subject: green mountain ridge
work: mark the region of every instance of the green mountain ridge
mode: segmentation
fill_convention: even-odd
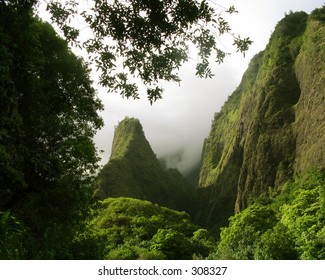
[[[196,182],[197,167],[184,178],[177,169],[166,169],[164,160],[158,160],[146,138],[139,120],[127,117],[116,127],[110,159],[97,177],[98,155],[93,140],[95,133],[104,124],[97,111],[103,108],[90,79],[90,68],[71,52],[66,41],[60,38],[51,26],[35,17],[32,6],[14,1],[1,1],[0,6],[0,74],[2,81],[0,88],[0,232],[0,259],[254,259],[325,259],[325,62],[325,6],[309,15],[303,12],[291,13],[279,22],[266,49],[253,58],[239,86],[214,118],[210,133],[204,143],[198,190],[186,180]]]
[[[291,13],[278,23],[265,50],[254,57],[245,73],[239,86],[229,98],[219,113],[216,113],[209,134],[204,143],[199,183],[199,209],[197,219],[203,225],[217,229],[228,224],[228,218],[234,214],[240,212],[249,206],[256,198],[271,191],[275,191],[286,182],[293,179],[294,173],[302,174],[314,169],[325,169],[325,163],[325,108],[324,104],[325,96],[324,88],[325,66],[324,62],[325,52],[324,44],[325,38],[325,28],[321,13],[317,10],[310,16],[303,12]]]
[[[294,174],[304,174],[312,169],[325,169],[324,142],[325,121],[324,116],[324,64],[322,58],[324,54],[324,23],[321,12],[317,15],[317,9],[311,16],[304,12],[290,13],[278,23],[265,50],[259,53],[253,58],[238,87],[214,118],[209,135],[204,141],[198,185],[198,199],[193,190],[178,171],[164,169],[151,148],[145,136],[139,120],[127,117],[116,127],[110,159],[98,176],[96,194],[101,200],[110,197],[131,197],[151,201],[178,210],[184,210],[196,215],[196,220],[200,225],[219,231],[220,227],[227,225],[229,217],[245,209],[261,196],[280,189],[283,184],[294,179]],[[190,180],[195,181],[195,173]]]
[[[111,158],[100,174],[97,181],[97,194],[102,200],[88,225],[86,242],[79,240],[79,244],[92,242],[93,251],[81,250],[91,255],[87,258],[126,259],[267,259],[273,260],[294,259],[325,259],[325,146],[325,102],[325,64],[322,59],[325,55],[325,31],[324,22],[325,6],[309,15],[303,12],[291,13],[278,23],[266,49],[253,58],[238,87],[214,118],[209,135],[204,141],[196,200],[192,190],[177,170],[165,170],[159,162],[145,137],[139,119],[127,118],[118,125],[115,131]],[[196,218],[195,225],[188,214],[168,209],[186,210]],[[193,182],[197,176],[195,168],[189,177]],[[168,207],[159,207],[157,203]],[[197,208],[192,207],[196,202]]]
[[[127,117],[119,123],[115,130],[110,160],[103,168],[99,174],[96,186],[96,194],[100,199],[104,199],[108,197],[131,197],[149,201],[178,210],[186,211],[193,214],[195,207],[195,188],[189,184],[177,169],[164,169],[158,160],[144,134],[142,126],[138,119]]]

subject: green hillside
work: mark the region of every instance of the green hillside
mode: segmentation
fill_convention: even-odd
[[[41,21],[35,15],[37,1],[0,1],[0,259],[161,259],[165,260],[238,259],[283,259],[314,260],[325,259],[325,5],[308,15],[304,12],[289,13],[277,25],[266,48],[252,59],[238,87],[228,99],[220,111],[215,114],[209,134],[204,142],[199,175],[197,166],[185,177],[176,169],[167,169],[163,161],[158,160],[145,136],[140,120],[127,117],[116,126],[110,159],[99,171],[99,157],[93,138],[103,125],[99,112],[103,107],[92,84],[89,65],[72,53],[66,40],[60,37],[50,25]],[[75,30],[65,26],[65,35],[76,36]],[[53,11],[64,18],[67,12],[63,8]],[[188,182],[198,182],[197,189]],[[101,59],[109,58],[108,52]]]
[[[187,211],[189,213],[193,214],[195,210],[195,188],[188,183],[178,170],[174,169],[164,169],[154,153],[144,134],[143,129],[138,119],[127,117],[116,126],[113,142],[111,156],[109,162],[104,166],[99,175],[96,186],[96,194],[100,199],[104,199],[108,197],[132,197],[151,201],[174,209]]]
[[[275,29],[265,50],[254,57],[242,79],[241,83],[225,104],[219,113],[215,115],[209,135],[205,141],[202,156],[202,162],[199,185],[199,204],[198,221],[211,228],[218,229],[228,223],[228,218],[235,213],[243,210],[253,203],[256,198],[271,191],[275,191],[288,180],[292,180],[295,174],[302,174],[314,169],[325,169],[325,148],[323,144],[325,140],[324,87],[325,64],[323,58],[325,54],[324,42],[325,34],[323,16],[324,8],[316,11],[310,16],[303,12],[291,13],[279,22]]]
[[[88,224],[87,230],[76,239],[76,245],[81,254],[78,258],[89,259],[187,259],[207,257],[212,248],[215,246],[214,240],[208,231],[200,228],[192,222],[190,216],[184,212],[180,212],[156,205],[151,202],[130,198],[109,198],[100,202]]]

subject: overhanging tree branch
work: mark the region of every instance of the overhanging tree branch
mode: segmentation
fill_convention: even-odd
[[[234,6],[220,11],[220,6],[215,10],[211,1],[185,0],[131,0],[117,1],[95,0],[91,1],[92,8],[81,12],[77,8],[80,1],[70,0],[62,4],[61,1],[53,0],[48,3],[48,9],[52,15],[52,19],[61,29],[66,39],[71,42],[79,44],[78,40],[79,30],[71,25],[71,20],[79,15],[87,23],[93,34],[93,38],[87,39],[82,45],[88,52],[92,61],[100,72],[100,84],[110,91],[118,92],[125,97],[139,98],[139,92],[137,84],[129,82],[131,76],[140,79],[147,89],[147,97],[151,103],[161,98],[163,90],[159,85],[160,80],[180,82],[178,70],[189,58],[189,46],[194,44],[198,52],[198,60],[196,68],[196,76],[208,78],[213,76],[210,66],[210,58],[214,57],[214,61],[221,63],[227,54],[219,47],[217,38],[225,34],[230,34],[233,38],[233,44],[239,52],[245,53],[252,42],[249,38],[243,38],[232,33],[230,26],[221,14],[226,13],[232,14],[237,12]]]

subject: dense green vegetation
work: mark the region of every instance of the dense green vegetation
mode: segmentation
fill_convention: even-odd
[[[178,212],[146,201],[130,198],[109,198],[99,203],[93,212],[85,231],[76,238],[75,245],[80,253],[79,258],[96,259],[269,259],[273,260],[292,259],[325,259],[325,172],[315,171],[299,177],[294,181],[287,182],[275,192],[270,190],[269,194],[261,196],[250,206],[238,214],[230,218],[230,225],[221,230],[220,240],[215,239],[208,230],[200,228],[192,222],[190,216],[184,212]]]
[[[0,171],[0,258],[70,258],[69,247],[75,233],[82,225],[91,200],[91,188],[97,166],[98,158],[93,139],[96,130],[102,126],[102,121],[97,113],[102,107],[89,78],[89,70],[83,61],[69,50],[65,41],[58,36],[50,25],[42,22],[32,15],[32,9],[13,2],[0,1]]]
[[[260,197],[250,206],[238,214],[230,218],[230,223],[228,227],[222,229],[221,234],[221,238],[217,248],[217,252],[210,257],[225,259],[273,259],[277,260],[286,259],[325,259],[325,172],[316,171],[297,178],[294,182],[289,182],[285,184],[276,192],[271,191],[269,195]]]
[[[88,246],[79,251],[83,252],[82,258],[109,259],[189,259],[206,257],[214,245],[214,240],[207,230],[201,229],[192,222],[189,215],[184,212],[178,212],[146,201],[130,198],[108,198],[100,203],[94,212],[93,217],[89,222],[87,231],[79,237],[79,243],[77,247]]]
[[[204,146],[200,182],[198,222],[209,227],[211,232],[195,224],[191,216],[197,211],[194,191],[177,170],[163,168],[153,152],[137,119],[126,118],[116,129],[110,161],[100,172],[97,178],[98,156],[92,138],[103,123],[97,112],[103,108],[90,81],[88,65],[70,51],[65,40],[59,37],[51,26],[33,15],[33,6],[37,1],[26,1],[0,1],[0,259],[325,259],[325,217],[324,82],[324,21],[325,7],[316,10],[309,16],[303,12],[291,13],[279,22],[267,48],[253,59],[240,85],[213,121],[211,132]],[[137,36],[144,33],[138,30],[130,46],[144,53],[154,45],[156,31],[164,28],[176,37],[187,30],[183,24],[196,23],[212,14],[205,1],[198,9],[193,1],[159,2],[162,6],[156,11],[163,16],[164,8],[178,8],[175,14],[178,20],[172,23],[162,18],[160,22],[138,22],[147,31],[145,40],[137,40]],[[133,15],[133,10],[153,11],[147,1],[138,0],[129,11],[124,5],[106,6],[99,0],[95,12],[105,6],[109,11],[112,36],[122,35],[115,42],[125,42],[130,34],[121,33],[116,16],[124,12],[132,17],[123,19],[125,24],[132,24],[144,18]],[[174,57],[176,50],[158,42],[165,52],[159,58],[154,51],[153,65],[147,70],[140,62],[138,71],[144,75],[149,70],[154,71],[148,81],[156,82],[156,77],[176,80],[177,76],[170,76],[179,60]],[[203,37],[198,37],[203,63],[197,70],[199,75],[210,74],[208,66],[204,62],[215,45],[201,49],[211,38],[207,32]],[[112,60],[109,50],[88,41],[89,52],[99,51],[101,70],[107,70]],[[67,27],[62,7],[52,4],[51,11],[64,28],[69,39],[74,40],[74,30]],[[135,89],[127,83],[126,77],[121,74],[118,78],[125,83],[120,88],[125,95],[136,95]],[[160,98],[160,91],[149,88],[149,100]],[[99,42],[104,39],[100,25],[95,25]],[[164,73],[156,72],[161,63],[168,66]],[[166,63],[166,54],[176,65],[170,68]],[[192,14],[179,3],[192,4]],[[104,12],[93,17],[96,22],[106,16]],[[140,54],[136,53],[129,66],[136,62]],[[236,206],[237,214],[230,217]]]

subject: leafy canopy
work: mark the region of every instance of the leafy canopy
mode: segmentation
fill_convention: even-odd
[[[208,1],[186,0],[130,0],[118,1],[94,0],[86,4],[92,8],[80,12],[80,2],[73,0],[67,1],[63,4],[59,1],[54,0],[48,2],[48,9],[51,13],[53,21],[58,24],[67,39],[72,42],[77,43],[80,30],[70,24],[72,18],[81,17],[87,24],[93,35],[82,44],[101,73],[100,80],[101,85],[107,87],[109,91],[119,92],[123,97],[139,98],[139,89],[137,84],[129,81],[134,77],[140,78],[147,89],[147,96],[151,103],[162,97],[163,88],[158,84],[161,80],[180,82],[178,71],[181,65],[189,59],[189,47],[194,44],[198,53],[198,59],[196,67],[196,76],[208,78],[213,76],[209,64],[210,59],[214,58],[217,63],[223,62],[226,53],[218,47],[218,37],[227,33],[233,36],[233,43],[239,51],[244,53],[252,42],[249,38],[242,38],[232,33],[229,23],[224,18],[223,13],[233,14],[237,12],[233,6],[228,9],[214,4],[214,8]],[[121,60],[123,65],[118,65]]]
[[[51,26],[33,17],[30,1],[0,1],[0,237],[0,258],[69,258],[68,248],[75,231],[82,225],[84,217],[87,213],[91,199],[91,187],[98,165],[98,157],[93,138],[97,130],[102,126],[103,122],[97,112],[102,109],[102,105],[96,94],[89,76],[90,70],[84,62],[70,51],[65,40],[59,37]]]
[[[294,182],[289,182],[282,186],[278,193],[273,193],[268,197],[261,198],[240,213],[230,218],[229,226],[221,230],[221,236],[216,255],[211,254],[211,257],[225,259],[271,259],[275,260],[284,259],[324,259],[325,255],[325,221],[324,217],[325,187],[325,175],[323,171],[315,171],[296,178]]]
[[[148,201],[122,197],[118,198],[108,198],[98,203],[98,207],[94,209],[93,216],[89,221],[87,230],[80,234],[75,243],[78,251],[84,254],[79,258],[88,259],[192,259],[194,256],[199,257],[206,257],[215,245],[214,240],[207,230],[201,229],[190,220],[190,216],[184,212],[180,212],[154,204]]]

